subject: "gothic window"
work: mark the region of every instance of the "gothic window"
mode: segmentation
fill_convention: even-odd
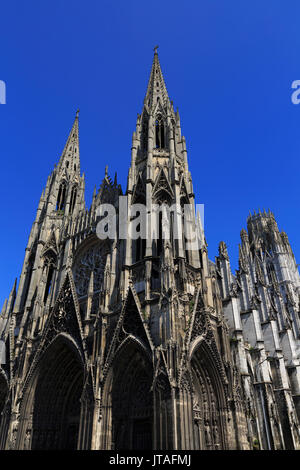
[[[146,240],[139,237],[136,242],[136,261],[142,260],[145,256],[146,248]]]
[[[69,161],[66,161],[66,168],[69,168]]]
[[[70,214],[72,214],[75,206],[77,194],[77,189],[75,185],[72,189],[71,193],[70,204]]]
[[[176,122],[172,121],[172,133],[174,145],[174,146],[176,152],[176,128],[175,123]]]
[[[155,128],[156,144],[156,148],[161,148],[161,149],[165,148],[165,132],[163,120],[161,115],[159,114],[157,117],[155,124]]]
[[[184,205],[187,204],[187,201],[183,198],[182,197],[180,202],[181,204],[182,229],[183,235],[183,247],[185,254],[186,262],[189,263],[189,250],[187,249],[187,245],[189,240],[187,239],[185,231],[186,229],[185,222]]]
[[[146,249],[146,240],[140,236],[136,239],[136,262],[141,260],[144,258]],[[138,224],[137,227],[137,232],[140,232],[140,224]]]
[[[148,147],[148,121],[145,117],[143,120],[142,129],[142,150],[147,151]]]
[[[170,196],[164,191],[160,191],[157,195],[157,197],[155,200],[155,204],[159,204],[158,205],[157,211],[155,219],[156,239],[156,256],[160,257],[163,249],[164,239],[172,239],[171,232],[172,226],[172,222],[170,210],[170,201],[165,198]]]
[[[151,278],[151,289],[159,289],[160,287],[159,268],[158,264],[154,259],[152,263]]]
[[[56,210],[59,211],[63,211],[65,207],[66,193],[66,182],[64,180],[60,185],[57,200]]]
[[[160,210],[159,214],[158,231],[157,248],[157,256],[161,256],[163,243],[162,234],[162,213]]]
[[[44,295],[44,304],[45,304],[51,291],[52,284],[54,271],[54,268],[52,264],[51,264],[46,268],[48,269],[46,285]]]
[[[267,269],[268,279],[270,284],[273,284],[274,280],[275,282],[277,281],[277,277],[275,269],[273,263],[269,263],[268,265],[267,263]]]
[[[74,166],[74,171],[76,171],[76,163]]]
[[[189,263],[189,251],[186,247],[186,246],[188,242],[187,238],[185,236],[184,238],[184,247],[186,262]]]
[[[55,267],[56,267],[57,257],[56,253],[53,249],[53,247],[48,244],[45,248],[45,252],[42,255],[42,256],[44,260],[44,268],[43,275],[46,282],[45,287],[43,300],[44,304],[46,303],[50,293],[51,293],[51,289],[53,284]]]
[[[141,258],[141,238],[139,237],[136,241],[136,262],[140,260]]]
[[[34,263],[34,255],[32,254],[29,259],[27,268],[26,273],[26,287],[24,297],[24,302],[26,302],[28,294],[32,276]]]

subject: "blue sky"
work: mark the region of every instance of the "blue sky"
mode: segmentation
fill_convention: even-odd
[[[1,46],[0,79],[7,83],[7,105],[0,105],[0,149],[2,174],[0,187],[1,229],[0,302],[8,295],[15,277],[20,275],[26,244],[41,192],[63,148],[77,108],[80,108],[80,139],[81,167],[86,176],[86,199],[89,206],[94,186],[100,187],[106,163],[112,176],[116,170],[124,190],[130,161],[131,136],[135,126],[137,112],[141,112],[153,56],[153,46],[159,44],[159,56],[169,95],[179,109],[183,133],[187,139],[188,157],[197,202],[205,204],[205,230],[210,258],[214,260],[220,239],[228,244],[233,270],[237,268],[239,234],[251,209],[269,208],[274,212],[280,228],[287,232],[296,258],[300,262],[299,207],[300,106],[291,103],[291,83],[300,78],[299,1],[260,0],[152,1],[105,1],[11,0],[2,4],[0,36]]]

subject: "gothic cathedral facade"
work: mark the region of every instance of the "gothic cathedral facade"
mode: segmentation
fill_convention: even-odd
[[[101,203],[115,206],[117,220],[122,216],[120,206],[121,186],[109,177],[107,171],[98,192],[94,192],[91,207],[86,209],[84,176],[80,171],[78,112],[58,164],[50,175],[42,193],[30,234],[18,286],[14,285],[0,317],[0,449],[156,449],[163,450],[242,449],[300,449],[300,373],[299,350],[300,324],[300,276],[286,233],[280,232],[273,214],[265,211],[247,217],[247,231],[242,229],[239,250],[239,269],[233,275],[225,243],[221,241],[215,262],[209,260],[204,232],[194,210],[191,222],[199,238],[199,250],[189,250],[184,234],[175,239],[121,238],[118,231],[113,239],[99,239],[96,230],[98,219],[97,208]],[[142,112],[138,117],[132,139],[131,160],[126,191],[127,215],[132,204],[194,206],[192,177],[189,171],[185,138],[181,133],[180,118],[169,99],[156,49]]]

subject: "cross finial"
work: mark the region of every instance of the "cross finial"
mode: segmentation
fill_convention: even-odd
[[[153,50],[154,50],[154,53],[157,54],[157,50],[159,46],[157,45],[156,45]]]

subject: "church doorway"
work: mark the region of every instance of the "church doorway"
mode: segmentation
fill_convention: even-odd
[[[193,383],[194,387],[193,402],[194,433],[195,439],[195,450],[220,450],[225,448],[225,432],[221,409],[225,409],[225,399],[220,379],[214,365],[214,361],[206,347],[202,344],[197,349],[193,355],[191,363],[192,367]]]
[[[107,400],[105,408],[106,414],[105,420],[106,424],[106,436],[109,436],[108,428],[112,429],[109,441],[107,441],[105,448],[119,450],[149,450],[153,449],[153,395],[151,389],[153,377],[152,376],[152,366],[145,352],[133,341],[129,341],[122,349],[113,363],[107,382],[106,399]]]
[[[35,388],[32,419],[32,431],[31,448],[47,450],[56,449],[76,449],[78,439],[80,415],[80,401],[83,385],[83,368],[79,356],[71,342],[59,338],[50,348],[41,362]]]

